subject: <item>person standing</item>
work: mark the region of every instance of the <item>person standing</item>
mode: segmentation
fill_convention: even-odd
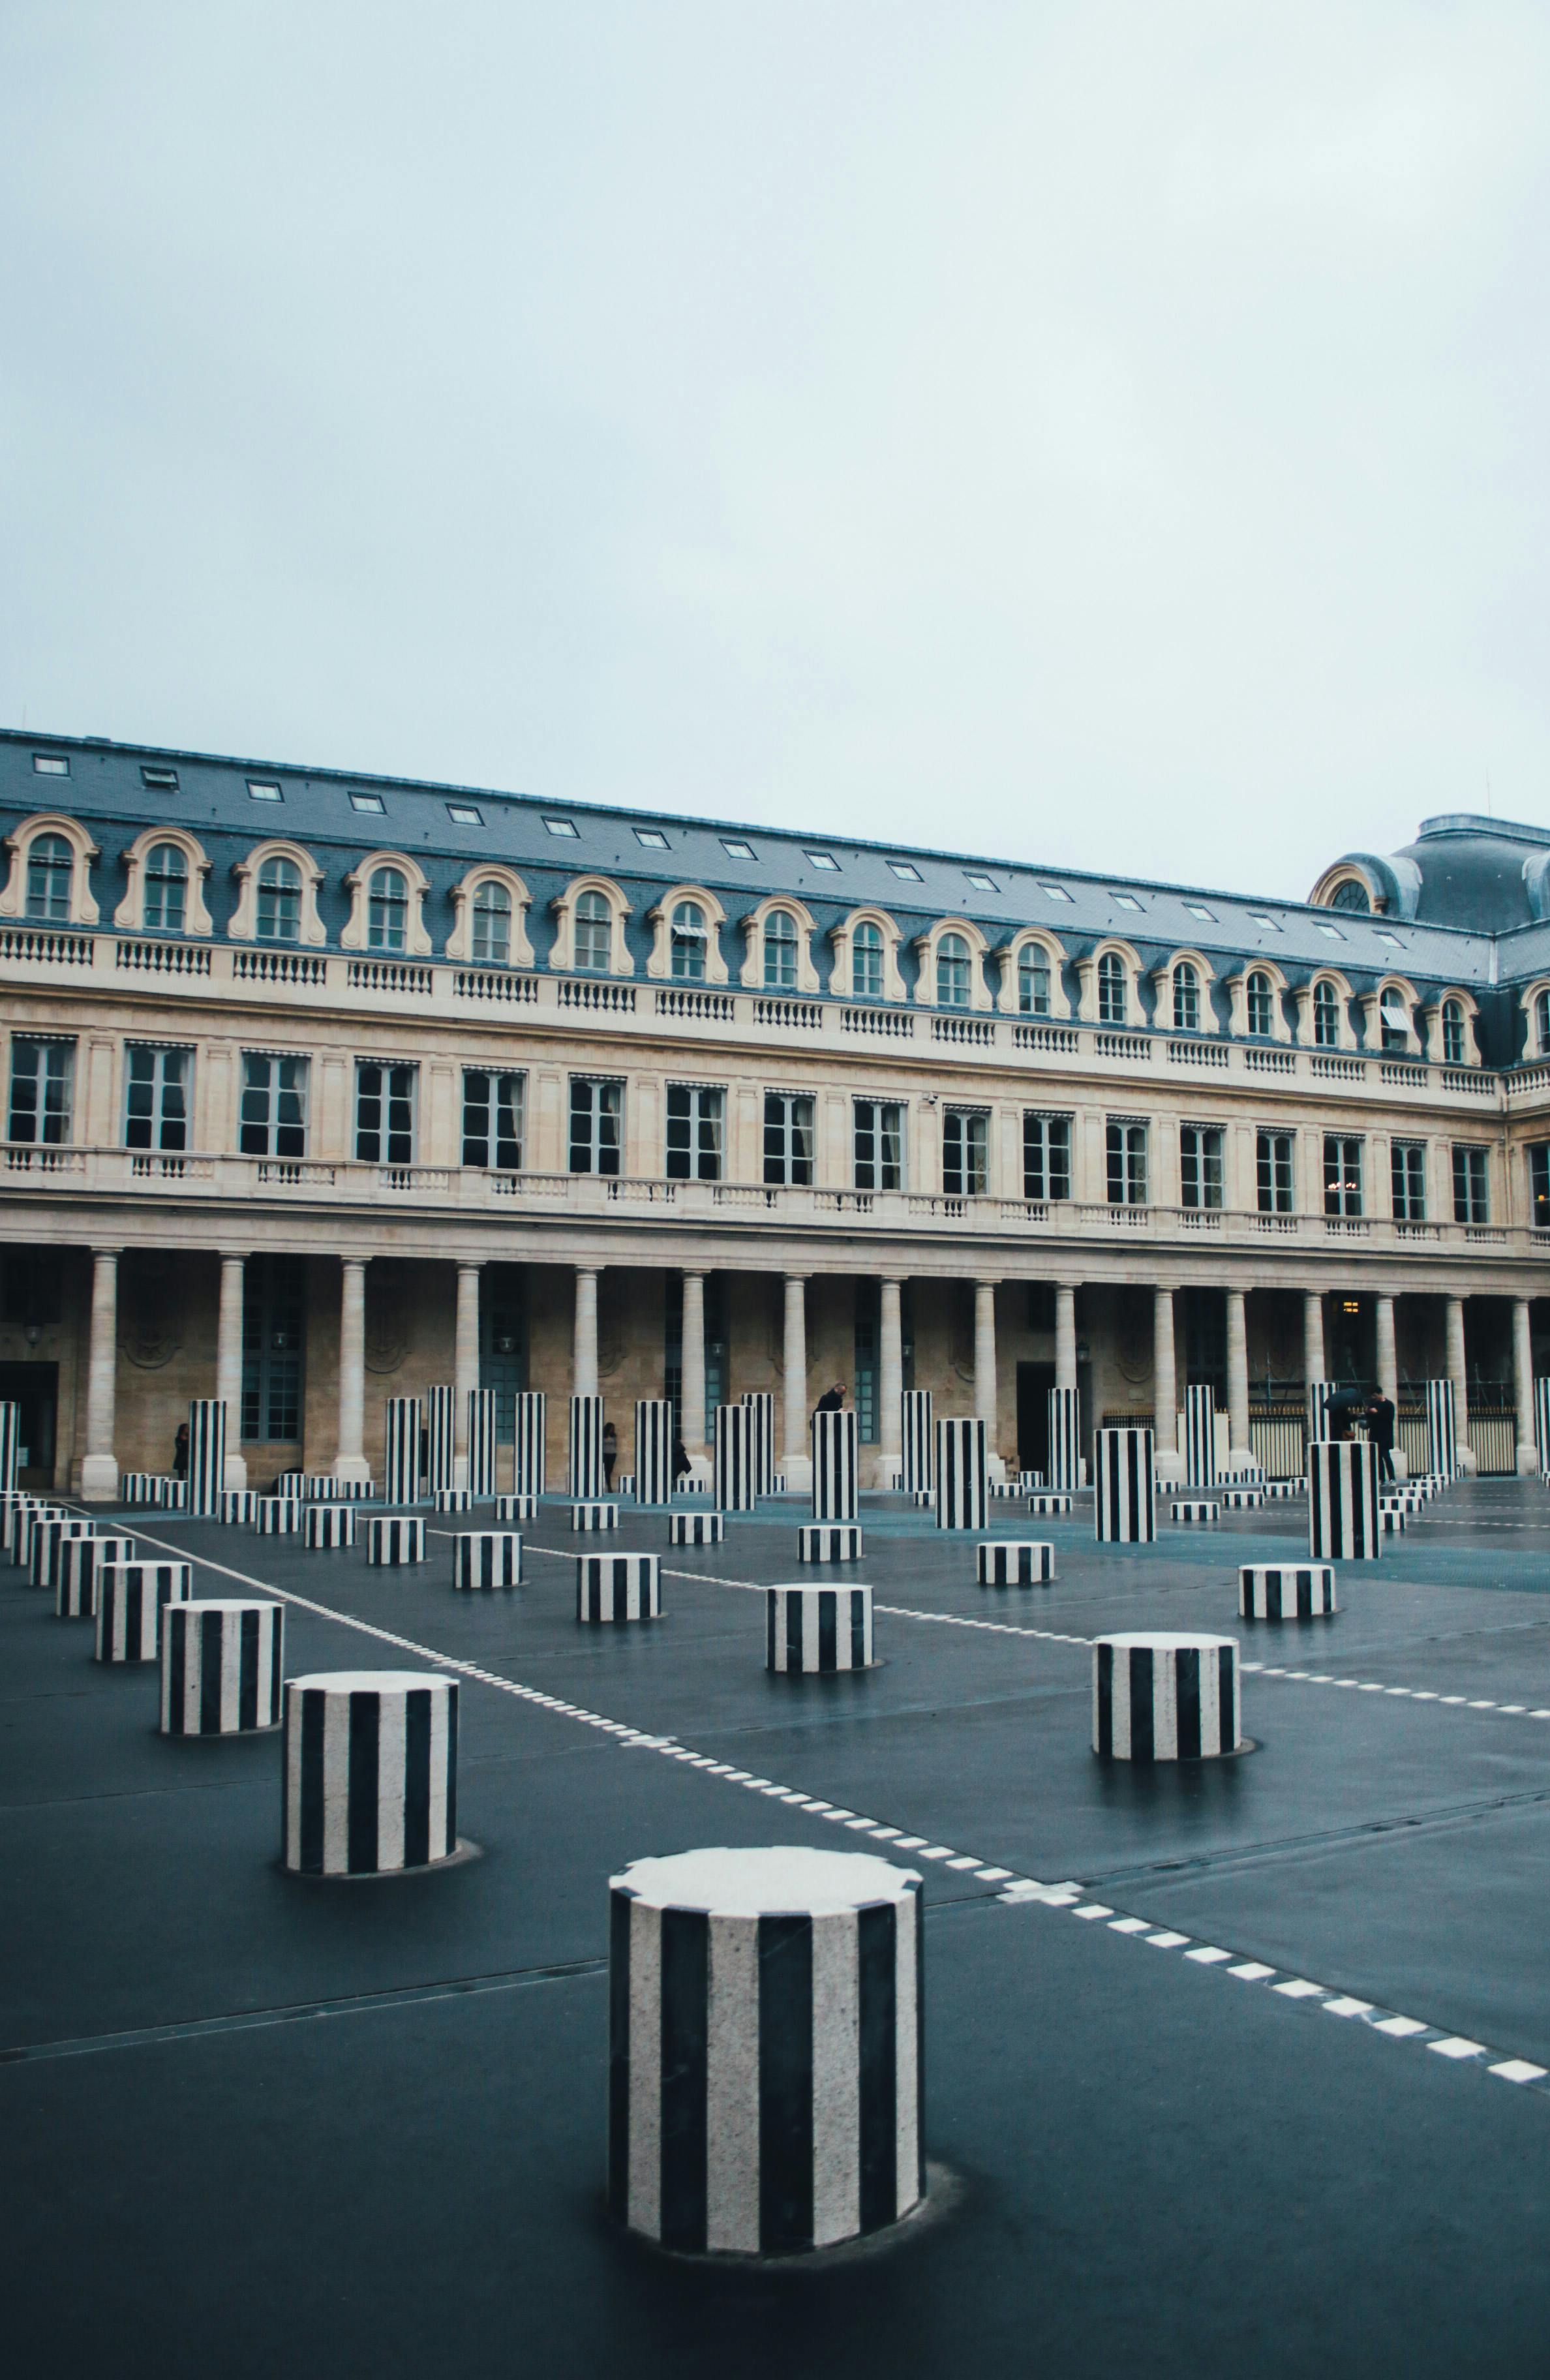
[[[818,1399],[817,1412],[828,1412],[842,1410],[845,1402],[846,1390],[843,1382],[837,1382]]]
[[[176,1435],[173,1461],[173,1475],[178,1479],[187,1479],[189,1459],[189,1425],[185,1421],[178,1426]]]
[[[606,1492],[612,1492],[614,1470],[617,1455],[617,1433],[613,1422],[606,1422],[603,1429],[601,1444]]]
[[[1378,1449],[1380,1479],[1392,1482],[1395,1477],[1393,1456],[1396,1424],[1396,1407],[1381,1388],[1367,1406],[1366,1415],[1369,1441]]]

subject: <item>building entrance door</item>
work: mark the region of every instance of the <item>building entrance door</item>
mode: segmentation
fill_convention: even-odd
[[[0,1366],[0,1402],[14,1402],[19,1406],[19,1488],[34,1492],[53,1489],[54,1483],[57,1395],[57,1364],[39,1362]]]
[[[1023,1362],[1017,1366],[1017,1408],[1018,1460],[1020,1469],[1039,1471],[1047,1478],[1049,1448],[1048,1427],[1048,1393],[1056,1384],[1056,1367],[1052,1363]]]

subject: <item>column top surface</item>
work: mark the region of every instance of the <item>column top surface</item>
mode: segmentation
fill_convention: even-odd
[[[1127,1649],[1148,1649],[1160,1652],[1196,1650],[1240,1649],[1239,1640],[1229,1636],[1201,1633],[1142,1631],[1103,1634],[1094,1639],[1095,1644]]]
[[[285,1681],[290,1689],[320,1691],[339,1695],[368,1692],[384,1694],[406,1694],[416,1690],[455,1688],[458,1681],[445,1674],[405,1671],[358,1671],[304,1674]]]
[[[721,1847],[633,1862],[610,1886],[657,1908],[696,1910],[717,1915],[756,1917],[767,1914],[834,1915],[881,1902],[902,1903],[921,1879],[918,1871],[901,1867],[875,1855],[832,1852],[801,1845],[750,1848]]]

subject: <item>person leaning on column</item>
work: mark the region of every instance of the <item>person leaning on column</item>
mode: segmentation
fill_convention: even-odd
[[[840,1411],[843,1408],[847,1390],[843,1382],[837,1382],[818,1399],[816,1412]]]
[[[1393,1402],[1381,1388],[1366,1407],[1366,1415],[1369,1442],[1378,1449],[1380,1478],[1392,1482],[1395,1478],[1393,1450],[1395,1441],[1396,1410]]]

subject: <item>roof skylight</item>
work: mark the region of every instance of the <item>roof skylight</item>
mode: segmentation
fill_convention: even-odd
[[[904,861],[890,860],[888,865],[891,872],[901,880],[920,882],[924,880],[919,870],[913,864]]]
[[[666,850],[670,847],[667,836],[659,830],[637,827],[634,830],[637,841],[643,847],[654,850]]]
[[[69,776],[70,769],[68,759],[61,755],[35,753],[31,756],[34,772],[50,775]]]
[[[574,821],[565,818],[545,816],[543,822],[550,834],[560,838],[577,839],[578,830]]]
[[[276,781],[248,780],[248,790],[251,799],[272,803],[281,803],[284,798],[282,787]]]
[[[757,857],[753,847],[744,840],[722,838],[722,847],[729,856],[739,860],[751,861]]]
[[[448,801],[447,808],[450,820],[457,825],[480,827],[484,824],[482,813],[476,805]]]
[[[805,854],[807,860],[816,869],[826,872],[839,872],[840,864],[830,853],[809,850]]]
[[[352,791],[349,795],[352,808],[360,813],[379,815],[385,813],[385,805],[381,795],[373,793],[359,791]]]

